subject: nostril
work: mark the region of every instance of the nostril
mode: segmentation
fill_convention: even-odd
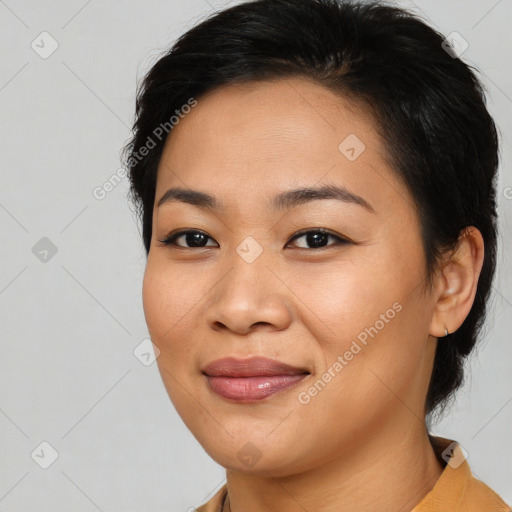
[[[257,326],[261,325],[266,326],[271,325],[267,322],[257,322],[253,324],[253,326]]]

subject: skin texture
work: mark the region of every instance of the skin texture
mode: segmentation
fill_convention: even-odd
[[[227,470],[229,505],[233,512],[314,510],[320,512],[340,510],[361,511],[410,510],[431,490],[442,471],[427,438],[424,422],[424,405],[438,338],[459,328],[472,306],[483,257],[483,239],[476,228],[468,229],[458,249],[435,277],[432,294],[426,287],[426,269],[416,208],[408,192],[387,162],[385,144],[376,133],[375,123],[367,109],[307,79],[290,78],[269,82],[255,82],[226,86],[198,99],[198,105],[174,127],[166,143],[158,171],[152,241],[143,282],[144,311],[151,338],[161,352],[157,360],[164,385],[180,416],[207,453]],[[254,403],[235,403],[212,392],[201,370],[210,361],[229,356],[241,357],[264,356],[307,369],[311,373],[295,387]],[[370,203],[374,213],[356,204],[330,199],[317,200],[282,211],[274,211],[266,204],[274,194],[297,187],[329,184],[344,186]],[[306,405],[298,400],[348,350],[361,332],[374,325],[395,304],[395,314],[357,353]],[[224,207],[213,212],[175,200],[156,207],[157,202],[169,187],[189,188],[215,195]],[[203,247],[188,248],[185,236],[175,242],[183,247],[164,246],[160,241],[181,228],[206,232]],[[325,238],[318,250],[305,236],[291,241],[298,230],[323,228],[354,243],[340,244],[334,237]],[[351,133],[366,145],[364,151],[352,162],[337,147]],[[250,235],[262,248],[263,252],[250,264],[235,249]],[[249,453],[256,462],[250,467],[241,455]]]

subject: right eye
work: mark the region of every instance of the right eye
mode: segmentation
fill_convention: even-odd
[[[208,239],[214,240],[205,233],[201,231],[195,230],[183,230],[176,233],[174,233],[162,240],[157,240],[165,246],[173,246],[185,249],[201,248],[208,247],[206,244]],[[176,242],[182,238],[183,238],[188,246],[184,246]]]

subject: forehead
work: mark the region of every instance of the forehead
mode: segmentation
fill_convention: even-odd
[[[313,81],[303,78],[289,78],[272,81],[263,81],[232,84],[214,90],[199,98],[197,106],[174,127],[168,139],[168,146],[172,147],[191,142],[197,143],[197,139],[201,137],[201,147],[213,145],[219,152],[223,150],[233,154],[237,154],[237,149],[248,157],[256,157],[259,150],[266,151],[262,156],[279,156],[271,153],[275,145],[281,149],[288,148],[298,154],[310,153],[320,148],[327,153],[337,154],[339,138],[352,133],[365,140],[366,145],[376,146],[382,144],[374,129],[374,120],[362,103],[355,103]],[[221,135],[230,135],[229,141],[219,139]],[[298,145],[299,142],[306,142],[307,146]]]
[[[299,78],[288,78],[274,81],[233,84],[214,90],[199,98],[197,106],[174,126],[167,140],[158,169],[157,199],[171,186],[215,190],[219,195],[237,193],[247,197],[282,190],[294,186],[308,186],[318,184],[324,179],[371,194],[371,188],[387,186],[395,179],[393,170],[387,164],[383,141],[378,136],[374,120],[367,108],[310,80]],[[393,188],[401,187],[397,181]]]

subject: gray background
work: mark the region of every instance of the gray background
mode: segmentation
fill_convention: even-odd
[[[224,481],[224,470],[211,460],[181,422],[165,392],[155,363],[145,367],[132,351],[148,336],[142,309],[141,288],[145,257],[138,227],[128,203],[126,178],[100,201],[92,194],[120,168],[119,151],[128,136],[133,117],[136,82],[175,38],[216,9],[237,3],[210,0],[70,1],[0,0],[1,66],[0,72],[1,160],[0,215],[1,234],[0,253],[0,511],[184,511],[207,500]],[[510,68],[512,41],[512,0],[443,1],[398,2],[419,12],[446,35],[457,30],[470,45],[462,58],[478,66],[489,92],[489,107],[502,132],[503,154],[499,185],[501,227],[499,264],[485,340],[471,361],[472,372],[451,414],[435,428],[435,433],[458,440],[469,453],[469,461],[474,473],[512,503],[512,345],[512,277],[510,273],[512,200],[511,148],[512,120],[512,84]],[[30,46],[34,40],[39,52],[51,50],[50,36],[38,36],[45,30],[59,45],[54,53],[45,59]],[[51,450],[39,444],[46,440],[59,454],[48,470],[39,465],[51,462]]]

